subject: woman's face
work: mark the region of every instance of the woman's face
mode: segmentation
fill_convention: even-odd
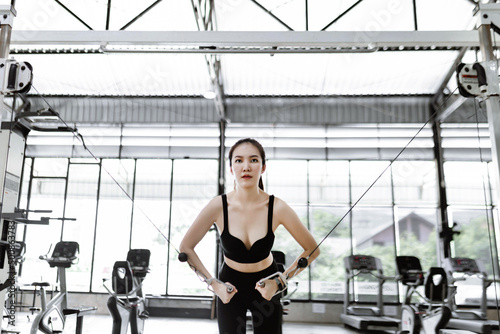
[[[265,170],[266,166],[262,160],[259,150],[253,145],[249,143],[243,143],[236,147],[233,153],[232,160],[231,173],[234,175],[236,183],[241,187],[248,187],[257,186],[260,176]]]

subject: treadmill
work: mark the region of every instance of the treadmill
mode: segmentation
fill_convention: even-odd
[[[345,270],[345,287],[343,311],[340,317],[342,322],[346,325],[362,331],[377,331],[392,330],[397,331],[401,320],[385,316],[383,312],[383,284],[388,277],[384,276],[381,261],[376,257],[365,255],[352,255],[344,258]],[[372,306],[365,306],[355,305],[351,299],[351,295],[350,288],[355,277],[362,275],[370,275],[376,278],[378,283],[377,300],[376,305]]]
[[[449,296],[455,296],[457,287],[453,283],[457,281],[462,281],[469,277],[477,277],[481,279],[482,283],[482,294],[480,300],[480,306],[479,310],[458,310],[454,297],[449,298],[449,306],[452,311],[452,317],[449,321],[446,327],[452,329],[461,329],[483,334],[499,334],[499,322],[494,320],[487,320],[487,299],[486,290],[494,281],[487,278],[487,275],[481,262],[475,260],[470,258],[457,257],[455,258],[448,258],[444,259],[444,267],[447,273],[449,282],[452,283],[449,288],[450,289]],[[461,274],[460,277],[453,276],[457,273]]]

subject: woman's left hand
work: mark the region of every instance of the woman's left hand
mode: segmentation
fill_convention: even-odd
[[[271,279],[268,279],[264,281],[264,287],[259,284],[260,281],[256,283],[255,289],[260,292],[263,298],[269,301],[272,299],[272,298],[276,293],[278,289],[278,285],[275,281]]]

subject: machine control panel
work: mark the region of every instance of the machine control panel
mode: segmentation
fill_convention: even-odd
[[[344,258],[346,269],[350,270],[350,271],[354,270],[358,270],[373,271],[378,269],[377,263],[377,259],[375,257],[367,255],[352,255],[345,258]]]
[[[476,260],[468,258],[456,257],[458,258],[453,258],[449,259],[449,263],[451,266],[453,270],[453,272],[468,273],[480,273],[480,270]]]

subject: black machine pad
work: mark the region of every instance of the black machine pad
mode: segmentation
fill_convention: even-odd
[[[59,241],[56,245],[50,258],[47,259],[47,261],[51,267],[60,267],[69,268],[73,263],[72,261],[76,259],[79,252],[79,243],[72,241]]]
[[[407,284],[414,284],[418,282],[423,283],[423,274],[421,265],[420,261],[417,257],[413,256],[396,256],[396,263],[398,275],[401,277],[401,282],[406,285]]]

